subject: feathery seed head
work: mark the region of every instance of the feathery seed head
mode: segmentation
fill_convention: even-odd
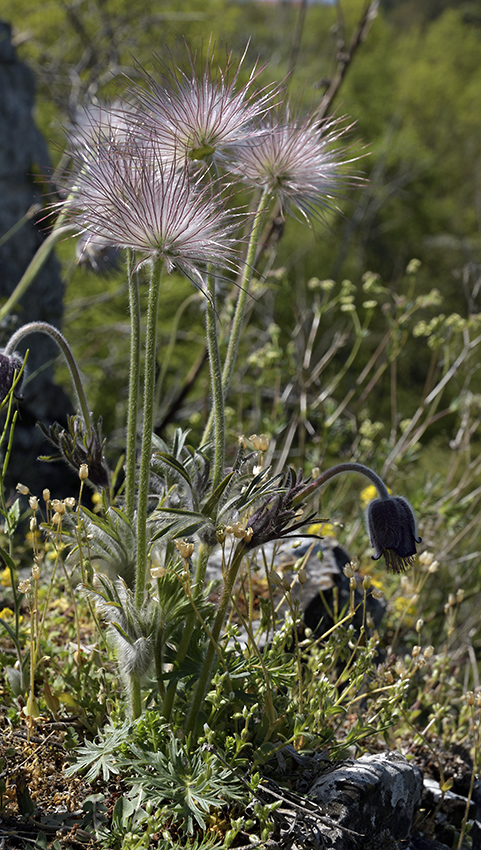
[[[101,236],[112,246],[129,248],[139,253],[143,262],[154,259],[162,259],[169,274],[175,268],[181,271],[203,290],[202,272],[207,265],[228,267],[233,265],[230,233],[233,226],[229,221],[220,196],[212,195],[207,187],[191,177],[187,164],[174,160],[166,164],[155,142],[145,142],[133,142],[125,146],[98,144],[76,156],[77,172],[67,209],[67,216],[78,223],[79,229]]]
[[[141,68],[139,74],[147,86],[135,89],[140,108],[145,114],[144,119],[145,127],[154,134],[165,158],[170,159],[186,158],[191,161],[214,159],[218,153],[223,152],[252,135],[254,122],[264,115],[277,91],[276,87],[269,87],[258,93],[251,89],[262,68],[255,66],[245,84],[239,84],[239,74],[248,48],[234,70],[232,54],[228,54],[225,71],[214,67],[212,52],[209,45],[203,72],[199,78],[195,71],[195,55],[189,56],[191,68],[189,74],[177,67],[160,71],[156,79]]]
[[[291,119],[287,108],[283,116],[271,116],[264,125],[262,132],[237,148],[231,166],[231,171],[248,184],[266,191],[277,198],[284,212],[295,206],[305,218],[319,216],[319,209],[331,209],[335,198],[339,196],[341,188],[349,181],[344,169],[353,159],[345,159],[346,147],[335,147],[348,128],[341,129],[337,120],[326,121],[320,129],[318,120],[313,115],[303,119]]]

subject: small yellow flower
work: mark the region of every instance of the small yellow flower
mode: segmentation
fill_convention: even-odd
[[[333,524],[329,522],[322,522],[313,524],[308,527],[307,533],[313,535],[315,534],[324,537],[336,537],[336,530]]]
[[[11,573],[9,568],[4,568],[0,573],[0,585],[7,587],[11,587]]]

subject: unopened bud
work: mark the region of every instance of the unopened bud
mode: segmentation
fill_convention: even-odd
[[[467,691],[465,695],[465,699],[467,704],[471,706],[475,705],[475,696],[474,692],[470,691]]]
[[[297,574],[298,580],[301,584],[304,584],[307,580],[307,574],[305,568],[300,568]]]
[[[54,511],[61,515],[65,514],[65,506],[64,502],[58,499],[54,499],[51,504]]]
[[[463,601],[465,593],[464,589],[461,588],[457,590],[456,595],[456,602],[459,604]]]
[[[423,653],[424,657],[428,659],[432,657],[434,653],[434,648],[431,644],[425,648]]]
[[[422,629],[424,625],[424,620],[421,618],[419,618],[416,623],[416,630],[418,633],[421,632]]]
[[[78,474],[81,481],[85,481],[88,478],[89,474],[89,469],[87,464],[84,463],[80,465]]]
[[[152,567],[150,570],[150,574],[153,579],[156,579],[161,578],[166,574],[166,570],[165,567],[161,566],[156,566],[158,567]]]
[[[19,482],[16,486],[16,490],[22,495],[28,495],[30,491],[28,487],[27,486],[20,483]]]
[[[29,504],[31,509],[35,511],[38,510],[39,505],[38,502],[38,498],[35,496],[31,496],[29,500]]]
[[[34,564],[32,568],[32,577],[34,581],[38,581],[40,577],[40,568],[38,564]]]
[[[269,573],[269,582],[273,587],[277,587],[281,585],[282,583],[282,579],[280,575],[274,570]]]
[[[74,497],[66,497],[64,501],[65,506],[70,509],[74,509],[76,501]]]
[[[37,520],[34,516],[30,518],[29,527],[31,532],[34,532],[37,528]]]
[[[49,489],[44,489],[42,493],[42,497],[45,502],[49,502],[51,494]]]
[[[363,580],[363,588],[365,591],[369,590],[369,589],[371,585],[371,577],[370,575],[366,575]]]

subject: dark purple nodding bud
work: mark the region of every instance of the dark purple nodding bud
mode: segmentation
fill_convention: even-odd
[[[16,375],[21,371],[23,363],[23,357],[16,352],[8,356],[0,351],[0,404],[6,398],[13,384]],[[14,390],[14,396],[19,399],[22,399],[21,389],[24,373],[17,383]]]
[[[366,523],[372,546],[375,551],[373,559],[377,560],[383,554],[388,570],[398,573],[403,571],[411,564],[416,553],[416,543],[421,543],[421,538],[417,537],[417,532],[415,515],[412,507],[404,497],[397,496],[384,499],[377,498],[371,501],[366,509]]]

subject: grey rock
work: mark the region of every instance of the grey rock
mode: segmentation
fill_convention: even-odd
[[[409,762],[400,754],[396,753],[367,754],[356,760],[349,760],[323,774],[313,785],[309,793],[309,798],[320,804],[324,816],[332,822],[323,835],[325,850],[398,850],[403,846],[411,831],[414,814],[421,801],[423,782],[421,770]]]

